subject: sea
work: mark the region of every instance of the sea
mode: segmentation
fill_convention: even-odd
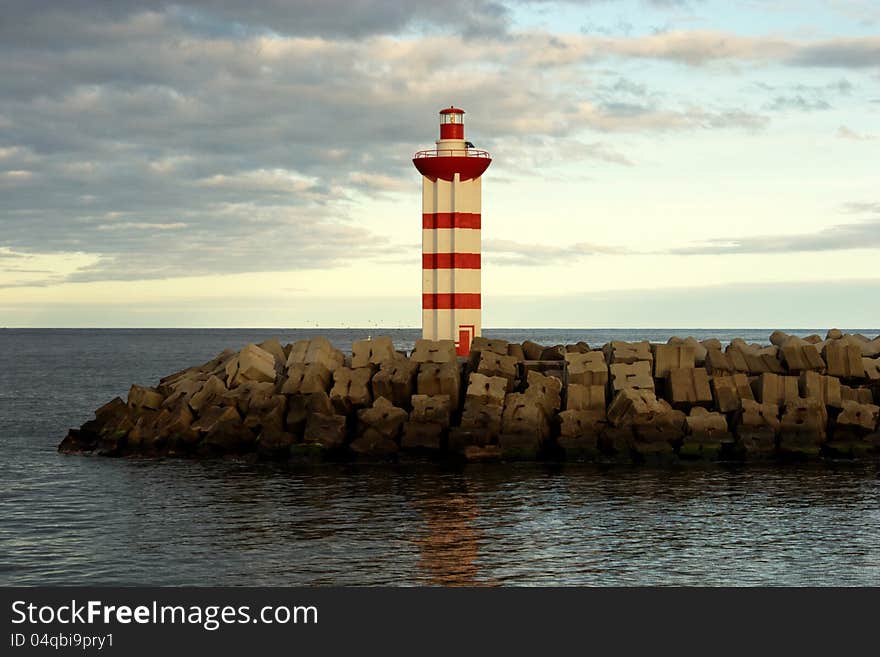
[[[231,460],[121,459],[58,454],[56,447],[68,430],[91,418],[94,409],[117,395],[124,398],[131,383],[154,384],[161,376],[210,359],[220,351],[277,336],[283,343],[322,334],[343,350],[367,335],[391,335],[398,349],[411,348],[419,331],[370,329],[104,330],[0,329],[0,585],[405,585],[697,585],[720,586],[785,585],[880,585],[880,467],[877,462],[854,463],[689,465],[676,467],[594,466],[579,464],[336,464],[297,466]],[[486,336],[547,344],[644,339],[664,342],[672,335],[767,342],[769,330],[625,329],[486,329]],[[795,334],[825,333],[820,329],[788,329]]]

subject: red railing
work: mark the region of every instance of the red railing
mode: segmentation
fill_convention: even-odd
[[[419,151],[414,154],[414,159],[441,157],[471,157],[491,159],[490,155],[487,151],[469,148],[460,148],[458,149],[436,149]]]

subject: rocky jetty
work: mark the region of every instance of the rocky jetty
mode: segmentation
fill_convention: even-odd
[[[396,350],[388,337],[354,342],[349,356],[321,337],[282,346],[276,339],[223,352],[209,362],[163,377],[153,388],[133,384],[126,400],[117,397],[95,411],[95,418],[70,431],[58,448],[63,452],[113,456],[136,455],[193,457],[231,455],[286,461],[423,458],[457,458],[475,461],[536,459],[666,463],[681,460],[736,460],[877,457],[880,453],[880,335],[872,339],[831,329],[826,336],[795,337],[776,330],[765,344],[672,337],[667,344],[612,342],[595,349],[585,343],[552,346],[475,338],[468,358],[458,358],[452,341],[419,340],[410,354]]]

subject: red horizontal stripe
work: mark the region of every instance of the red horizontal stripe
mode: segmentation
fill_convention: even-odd
[[[423,213],[423,229],[465,228],[466,229],[481,229],[481,215],[478,213],[466,213],[462,212],[444,213]]]
[[[437,294],[423,294],[423,309],[481,309],[481,295],[477,293],[439,293]]]
[[[481,255],[478,253],[434,253],[432,254],[423,254],[423,269],[481,269]]]

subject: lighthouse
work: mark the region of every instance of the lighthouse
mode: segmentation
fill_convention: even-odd
[[[492,161],[489,153],[475,148],[465,140],[463,119],[465,111],[453,106],[440,111],[440,136],[435,149],[418,151],[412,161],[422,177],[422,337],[433,340],[454,340],[458,355],[468,355],[472,338],[481,335],[481,177]]]

